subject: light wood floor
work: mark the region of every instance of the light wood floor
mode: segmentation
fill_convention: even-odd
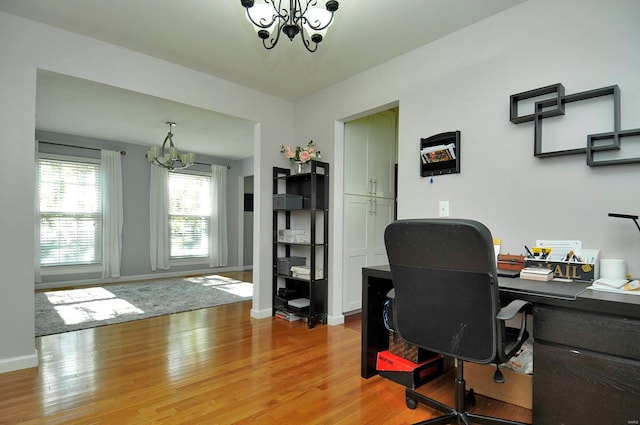
[[[367,380],[360,378],[360,323],[358,317],[349,318],[345,326],[318,326],[310,331],[302,322],[289,323],[275,318],[258,320],[250,318],[251,301],[39,338],[36,342],[40,363],[38,368],[0,374],[0,424],[297,424],[409,424],[429,417],[433,412],[421,405],[415,410],[406,409],[403,387],[377,376]],[[531,411],[479,396],[478,405],[471,410],[481,413],[530,422]],[[448,404],[453,402],[453,382],[450,376],[444,375],[420,389]]]

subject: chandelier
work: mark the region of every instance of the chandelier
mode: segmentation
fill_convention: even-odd
[[[171,128],[177,124],[174,122],[166,122],[169,127],[169,132],[165,138],[161,148],[154,146],[147,152],[147,158],[150,163],[172,170],[186,168],[194,164],[195,160],[195,153],[186,153],[180,154],[172,139],[173,135]],[[169,146],[167,147],[167,142],[169,142]],[[166,154],[165,152],[165,148],[167,148]]]
[[[299,32],[306,49],[311,52],[315,52],[319,44],[325,36],[327,28],[332,24],[334,15],[340,5],[337,0],[326,1],[325,8],[318,6],[318,0],[289,0],[289,7],[282,6],[282,0],[241,0],[242,6],[246,8],[247,19],[253,24],[254,28],[266,49],[272,49],[278,42],[282,32],[292,41]]]

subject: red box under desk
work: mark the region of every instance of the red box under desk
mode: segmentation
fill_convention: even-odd
[[[401,357],[397,356],[387,350],[378,353],[377,358],[377,366],[378,374],[386,378],[403,385],[409,388],[414,389],[440,375],[443,371],[444,358],[441,354],[437,354],[430,358],[420,363],[415,363]]]

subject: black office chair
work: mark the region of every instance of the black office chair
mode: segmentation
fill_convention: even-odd
[[[393,312],[395,329],[404,340],[419,347],[454,358],[456,363],[455,382],[455,407],[450,407],[410,389],[406,390],[407,406],[414,409],[419,402],[446,414],[440,417],[424,421],[419,424],[523,424],[519,422],[477,415],[466,411],[466,393],[463,365],[465,361],[483,364],[495,363],[497,367],[494,380],[505,382],[498,366],[515,354],[528,337],[526,326],[526,312],[530,310],[530,303],[517,299],[501,310],[493,242],[490,231],[480,222],[461,219],[414,219],[394,221],[385,229],[385,241],[393,282]],[[514,317],[519,312],[523,313],[519,329],[506,327],[504,321]]]

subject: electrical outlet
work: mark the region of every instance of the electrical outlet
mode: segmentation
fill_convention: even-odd
[[[442,217],[448,217],[449,215],[449,201],[439,201],[439,216]]]

